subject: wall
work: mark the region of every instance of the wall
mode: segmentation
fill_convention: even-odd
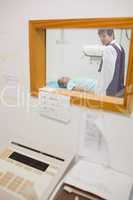
[[[32,19],[65,18],[94,17],[130,16],[132,16],[133,0],[112,0],[108,1],[104,0],[99,1],[81,0],[66,1],[60,0],[42,0],[34,1],[36,0],[20,1],[16,0],[12,1],[6,0],[0,2],[0,78],[0,86],[1,90],[5,86],[10,85],[14,86],[19,85],[24,92],[25,96],[29,85],[29,71],[28,24],[28,20]],[[4,105],[0,105],[0,124],[1,134],[0,147],[2,148],[6,143],[14,138],[24,140],[26,137],[26,142],[32,144],[56,153],[61,153],[63,150],[67,155],[76,150],[76,145],[78,141],[78,136],[77,138],[79,128],[77,125],[85,109],[80,109],[72,106],[72,122],[67,126],[54,122],[51,125],[51,121],[43,118],[38,115],[36,106],[33,108],[27,111],[26,103],[18,107],[8,107]],[[132,143],[133,139],[133,117],[122,116],[117,114],[103,112],[100,119],[102,125],[103,133],[108,143],[109,147],[111,163],[112,167],[118,170],[133,176],[133,160],[132,155],[133,151],[133,147]],[[10,102],[14,101],[15,95],[13,91],[7,95],[10,96]]]
[[[83,47],[86,45],[100,44],[100,41],[97,34],[97,30],[95,29],[64,29],[63,35],[61,30],[56,30],[58,29],[51,30],[51,29],[47,31],[47,60],[46,58],[47,74],[48,80],[56,80],[61,77],[63,76],[67,76],[73,78],[83,78],[88,78],[87,74],[89,74],[89,78],[97,79],[98,72],[98,67],[100,63],[101,59],[96,60],[98,61],[91,62],[89,57],[83,55]]]

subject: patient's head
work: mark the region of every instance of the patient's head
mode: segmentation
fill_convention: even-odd
[[[70,80],[70,78],[68,77],[62,77],[58,79],[58,84],[60,88],[67,88],[67,85]]]

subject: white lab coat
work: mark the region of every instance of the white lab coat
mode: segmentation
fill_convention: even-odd
[[[96,93],[99,95],[106,95],[106,91],[111,81],[112,81],[115,69],[115,64],[117,57],[117,53],[115,49],[110,45],[109,45],[105,47],[103,54],[103,61],[102,68],[101,72],[98,73],[98,80],[96,89]],[[121,48],[119,44],[114,40],[110,43],[115,43],[121,51]]]

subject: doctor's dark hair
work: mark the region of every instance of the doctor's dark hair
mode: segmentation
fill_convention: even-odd
[[[98,29],[98,35],[103,35],[101,34],[107,33],[107,35],[111,37],[112,35],[114,40],[115,38],[114,30],[110,28],[111,29],[101,28],[103,29]]]

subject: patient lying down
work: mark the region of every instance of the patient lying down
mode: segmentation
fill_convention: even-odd
[[[68,77],[60,77],[62,78],[58,79],[58,84],[60,88],[65,88],[69,90],[81,91],[90,92],[94,93],[96,86],[96,81],[92,79],[84,79],[82,78],[72,79]]]

